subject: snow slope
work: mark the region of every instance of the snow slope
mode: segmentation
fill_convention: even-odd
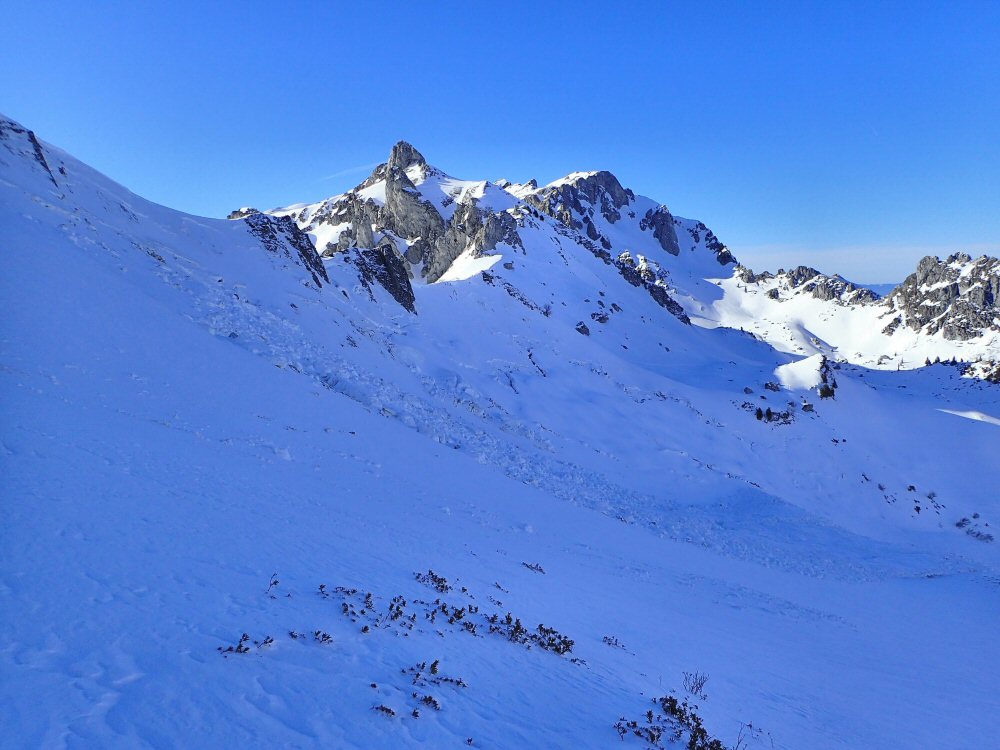
[[[413,282],[416,314],[401,306],[352,250],[325,258],[319,275],[287,226],[253,216],[227,222],[188,216],[144,201],[7,120],[0,123],[0,212],[4,258],[0,380],[3,495],[0,546],[0,721],[10,747],[465,747],[644,747],[634,735],[621,742],[613,724],[622,717],[644,723],[651,698],[682,690],[683,671],[710,674],[697,712],[726,746],[792,748],[987,747],[1000,731],[997,543],[988,541],[998,517],[1000,390],[946,365],[899,373],[828,361],[837,396],[821,400],[795,357],[737,330],[686,325],[649,291],[658,284],[685,300],[718,292],[707,271],[723,267],[703,241],[682,230],[677,257],[648,244],[631,246],[632,265],[608,263],[554,219],[508,190],[494,205],[517,216],[521,247],[498,243],[487,270],[474,247],[437,283]],[[482,200],[503,187],[434,178],[416,186],[427,200],[455,192]],[[593,214],[595,229],[612,243],[645,241],[634,225]],[[541,623],[574,641],[560,656],[548,644]],[[533,640],[504,625],[507,612],[524,623]],[[652,281],[634,286],[629,268],[645,269]],[[248,653],[223,652],[246,632]],[[772,408],[772,422],[755,418],[757,406]]]
[[[837,278],[824,275],[797,280],[781,273],[756,275],[748,269],[738,268],[733,275],[714,279],[722,293],[721,298],[708,301],[689,299],[686,307],[695,323],[708,327],[723,326],[749,331],[783,351],[799,355],[824,354],[843,361],[881,369],[912,369],[924,366],[928,359],[956,359],[968,362],[985,359],[991,362],[1000,361],[1000,316],[994,319],[992,327],[983,329],[969,339],[947,338],[943,330],[931,332],[907,326],[891,325],[898,311],[891,294],[882,300]],[[846,284],[850,291],[825,300],[810,293],[818,283]],[[988,258],[973,261],[965,255],[964,269],[970,270]]]

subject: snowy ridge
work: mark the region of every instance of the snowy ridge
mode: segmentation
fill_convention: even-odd
[[[229,221],[193,217],[146,202],[10,121],[0,119],[0,220],[5,228],[4,320],[0,387],[7,414],[0,470],[5,478],[0,670],[3,726],[15,746],[401,747],[645,747],[629,728],[622,744],[614,724],[643,718],[655,696],[688,695],[711,734],[732,747],[748,721],[751,747],[960,747],[988,743],[998,732],[996,606],[1000,391],[954,366],[879,369],[852,363],[836,336],[861,334],[882,303],[845,289],[835,300],[743,279],[731,255],[708,229],[626,189],[608,172],[575,174],[550,186],[454,180],[404,143],[354,192],[265,214],[244,208]],[[982,337],[957,341],[900,325],[913,351],[972,352]],[[707,700],[684,693],[682,672],[708,672]],[[654,721],[691,734],[660,702]],[[769,324],[769,342],[734,329]],[[983,669],[969,673],[970,643]]]
[[[884,298],[868,289],[804,266],[786,272],[758,274],[739,266],[732,277],[715,279],[722,296],[707,303],[702,299],[680,297],[695,323],[708,327],[723,326],[743,329],[787,352],[805,356],[821,353],[845,362],[882,369],[912,369],[930,364],[932,360],[955,360],[964,364],[968,377],[983,377],[982,373],[990,373],[1000,359],[1000,332],[992,287],[1000,283],[997,260],[984,257],[974,261],[967,256],[956,255],[965,269],[982,269],[977,281],[961,292],[957,283],[939,287],[934,302],[927,296],[936,290],[914,286],[915,274]],[[936,268],[943,264],[938,258],[928,257],[921,260],[921,268]]]
[[[400,141],[387,162],[351,192],[319,203],[272,210],[277,216],[292,216],[328,258],[353,246],[380,247],[399,256],[412,280],[460,281],[492,268],[505,255],[544,255],[567,240],[582,247],[645,288],[672,314],[705,327],[723,326],[748,331],[786,352],[809,356],[819,352],[846,362],[885,369],[913,369],[937,358],[978,364],[965,370],[969,376],[993,372],[1000,361],[1000,324],[995,302],[1000,290],[1000,260],[956,255],[944,261],[925,257],[916,273],[882,299],[878,294],[843,278],[803,266],[786,271],[756,273],[740,264],[704,223],[673,216],[667,207],[625,189],[609,171],[575,172],[539,188],[534,180],[522,183],[459,180],[432,166],[412,146]],[[387,191],[407,198],[387,202]]]

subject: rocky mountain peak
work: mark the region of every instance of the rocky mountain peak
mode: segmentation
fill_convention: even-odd
[[[607,171],[573,173],[527,195],[524,199],[537,209],[574,229],[585,229],[589,238],[596,241],[600,238],[590,222],[596,210],[611,225],[621,220],[621,210],[636,198],[633,192],[624,188],[613,174]]]
[[[610,199],[610,203],[614,208],[619,209],[628,204],[635,197],[631,190],[624,188],[614,174],[605,170],[584,173],[575,173],[565,178],[589,203],[596,204],[605,193]]]
[[[426,160],[422,154],[408,142],[402,140],[393,145],[388,162],[388,166],[390,170],[394,167],[401,170],[405,170],[413,166],[427,166]]]

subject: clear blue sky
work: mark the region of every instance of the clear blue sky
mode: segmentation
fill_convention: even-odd
[[[757,267],[787,265],[795,259],[868,282],[899,281],[923,253],[1000,252],[1000,2],[579,3],[379,2],[104,3],[34,2],[6,3],[0,28],[0,110],[147,198],[193,213],[220,216],[241,205],[270,207],[333,195],[357,183],[399,138],[413,142],[430,161],[458,177],[548,181],[571,171],[602,168],[612,170],[625,185],[668,204],[679,215],[703,219],[744,260]]]

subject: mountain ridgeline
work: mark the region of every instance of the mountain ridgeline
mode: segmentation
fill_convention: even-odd
[[[524,183],[458,180],[430,165],[417,148],[400,141],[366,180],[348,192],[317,203],[274,209],[265,214],[290,220],[311,238],[319,255],[328,261],[340,259],[356,268],[366,290],[380,285],[409,313],[419,312],[414,285],[460,280],[477,275],[516,290],[513,259],[520,255],[561,252],[566,248],[589,253],[632,286],[645,290],[658,305],[685,324],[696,318],[701,325],[739,327],[792,352],[825,354],[873,366],[913,366],[934,357],[979,363],[968,372],[996,379],[1000,325],[996,304],[1000,283],[1000,261],[985,256],[975,259],[959,252],[943,260],[926,256],[908,278],[885,297],[861,285],[807,266],[760,274],[743,265],[704,223],[676,217],[666,206],[636,195],[608,171],[576,172],[541,188],[534,180]],[[812,346],[794,345],[775,329],[791,326],[807,330],[827,306],[843,307],[876,324],[880,335],[857,342],[843,335],[805,336]],[[740,312],[733,316],[733,294],[725,312],[702,282],[706,279],[728,279]],[[819,303],[810,310],[782,310],[783,302],[806,297]],[[260,212],[247,207],[231,213],[229,219],[243,219]],[[593,321],[581,321],[577,329],[589,331]],[[745,305],[741,297],[764,297]]]

